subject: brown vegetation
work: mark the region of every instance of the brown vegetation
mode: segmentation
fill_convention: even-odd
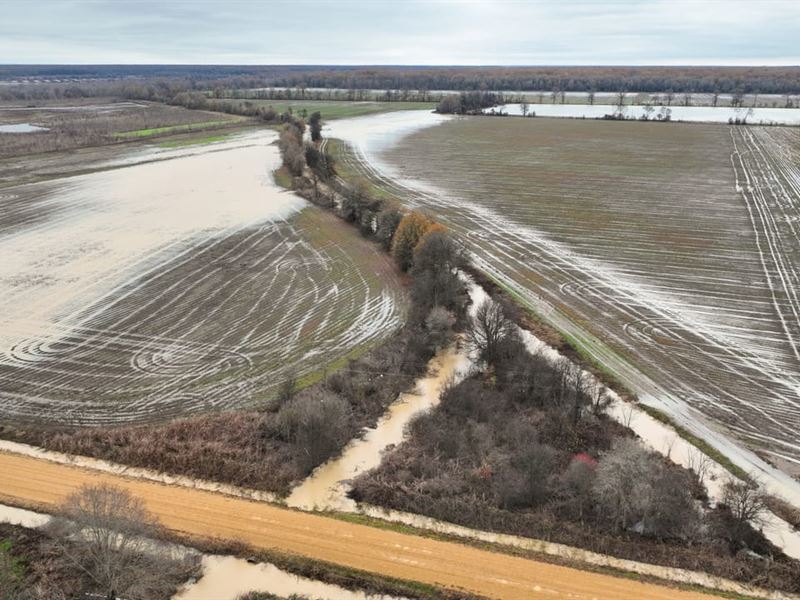
[[[182,107],[153,103],[127,103],[103,98],[94,103],[78,102],[66,108],[64,104],[50,103],[28,110],[9,111],[3,114],[4,122],[17,122],[30,123],[48,128],[48,130],[26,133],[0,134],[0,158],[15,157],[31,154],[124,142],[131,138],[119,137],[118,133],[196,124],[199,130],[215,129],[226,125],[220,121],[226,121],[229,126],[239,122],[224,114],[204,111],[188,110]]]
[[[339,451],[348,440],[358,435],[362,428],[374,423],[399,393],[407,389],[419,374],[424,373],[431,350],[414,330],[406,328],[385,343],[324,378],[321,382],[293,395],[269,403],[260,411],[237,411],[174,420],[168,423],[144,426],[86,429],[44,436],[40,443],[49,449],[105,459],[120,463],[283,494],[325,460]]]
[[[750,487],[730,486],[729,505],[710,509],[698,476],[643,448],[630,431],[603,414],[601,404],[584,384],[579,371],[565,363],[555,366],[542,357],[528,355],[499,307],[489,300],[487,309],[480,307],[467,330],[490,368],[487,375],[475,376],[444,391],[439,408],[411,423],[409,440],[389,454],[379,468],[356,479],[352,494],[356,500],[425,515],[468,526],[559,542],[630,559],[709,572],[741,581],[793,592],[800,591],[800,564],[787,558],[749,525],[747,519],[757,516],[762,505]],[[486,335],[476,336],[474,331],[488,328],[496,333],[491,351],[487,351]]]
[[[0,68],[0,79],[28,82],[15,86],[1,86],[0,98],[77,97],[120,92],[130,98],[163,99],[185,91],[259,88],[269,86],[297,88],[297,95],[309,93],[305,88],[344,88],[356,99],[359,89],[395,90],[389,97],[404,98],[404,92],[434,90],[501,90],[614,91],[623,89],[662,92],[725,92],[800,93],[800,71],[797,67],[733,66],[530,66],[507,67],[487,66],[357,66],[131,65],[5,65]],[[60,81],[42,84],[29,83],[49,79]]]
[[[96,594],[101,591],[89,573],[76,565],[75,559],[86,554],[87,543],[73,539],[63,539],[58,533],[0,523],[0,596],[5,600],[64,600],[83,597],[87,594]],[[150,555],[139,555],[130,563],[129,578],[135,579],[130,586],[117,591],[132,600],[168,600],[187,579],[199,573],[199,560],[191,556],[178,560]],[[15,564],[13,581],[3,568],[4,561]]]

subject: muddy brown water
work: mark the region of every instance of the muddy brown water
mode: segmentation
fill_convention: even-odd
[[[459,343],[440,352],[429,364],[429,374],[417,380],[414,391],[401,394],[374,428],[367,429],[363,436],[354,440],[347,446],[339,457],[326,463],[313,472],[310,477],[292,491],[286,501],[289,506],[306,509],[354,511],[357,504],[346,496],[349,481],[362,473],[379,466],[384,450],[403,441],[406,428],[413,418],[436,405],[443,387],[450,381],[457,381],[465,375],[472,364],[465,346]]]

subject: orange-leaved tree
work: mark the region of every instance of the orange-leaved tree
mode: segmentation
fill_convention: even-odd
[[[426,232],[433,224],[431,220],[421,213],[413,211],[404,216],[397,228],[394,235],[392,243],[392,255],[402,270],[406,271],[413,265],[413,254],[417,245]]]

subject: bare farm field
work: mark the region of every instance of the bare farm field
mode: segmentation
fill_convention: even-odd
[[[202,147],[139,151],[115,158],[112,167],[95,173],[2,188],[0,199],[0,414],[4,420],[79,425],[146,422],[203,411],[253,406],[269,398],[290,371],[301,379],[393,333],[402,322],[407,302],[392,262],[379,248],[351,232],[346,224],[275,186],[270,173],[280,162],[273,132],[260,131]]]
[[[242,118],[209,111],[198,111],[157,103],[98,98],[69,101],[41,101],[30,104],[16,102],[0,103],[0,160],[10,158],[60,150],[67,150],[186,132],[230,127],[245,122]]]
[[[358,151],[342,159],[415,205],[434,213],[468,244],[477,265],[570,336],[575,342],[647,400],[688,421],[732,433],[761,455],[791,473],[800,475],[800,240],[800,129],[539,119],[460,118],[416,130],[392,145],[363,138],[364,125],[349,128],[339,122],[331,134],[350,141]]]

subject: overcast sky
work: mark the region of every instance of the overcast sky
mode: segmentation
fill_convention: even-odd
[[[191,0],[0,0],[0,63],[374,64],[717,64],[800,65],[800,0],[779,0],[537,1],[505,0],[484,1],[332,0],[259,1]]]

